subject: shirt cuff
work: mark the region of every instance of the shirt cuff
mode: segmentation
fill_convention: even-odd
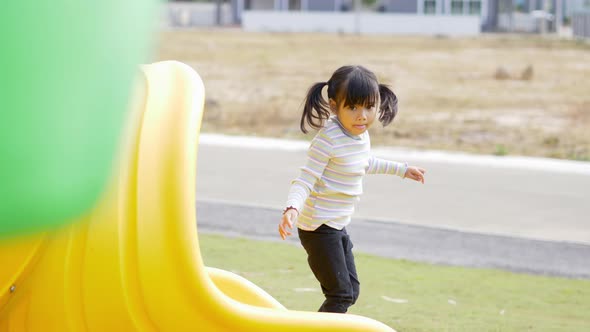
[[[409,163],[405,162],[402,167],[399,168],[399,172],[398,176],[399,176],[403,179],[405,179],[406,176],[405,175],[407,171],[408,168],[408,164]]]

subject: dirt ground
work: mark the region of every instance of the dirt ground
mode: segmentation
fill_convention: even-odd
[[[538,156],[590,161],[590,44],[529,35],[485,35],[475,38],[412,37],[293,33],[247,33],[237,29],[208,29],[165,31],[161,32],[155,60],[175,59],[191,65],[204,79],[207,95],[203,132],[293,138],[312,138],[313,132],[305,136],[299,131],[302,101],[310,85],[315,82],[328,80],[334,70],[344,64],[360,64],[374,71],[382,83],[389,84],[399,97],[399,113],[393,123],[386,128],[376,125],[371,131],[373,145],[462,151],[485,154]]]

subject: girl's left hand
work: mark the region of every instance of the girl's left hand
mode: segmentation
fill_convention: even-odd
[[[416,181],[420,182],[424,184],[424,179],[425,169],[419,167],[411,166],[409,167],[408,167],[404,176],[404,178],[409,178]]]

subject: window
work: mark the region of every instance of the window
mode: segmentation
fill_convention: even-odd
[[[424,3],[424,14],[436,14],[436,0],[425,0]]]
[[[452,0],[451,5],[451,14],[458,15],[462,15],[463,13],[463,4],[464,6],[463,0]]]
[[[288,6],[288,10],[301,10],[301,0],[289,0]]]
[[[480,15],[481,13],[481,0],[476,1],[472,0],[468,2],[470,3],[469,4],[468,9],[469,7],[468,13],[471,15]]]
[[[275,8],[274,0],[245,0],[244,4],[245,9],[252,10],[271,10]]]
[[[446,8],[446,12],[455,15],[481,15],[482,9],[482,0],[450,0],[450,10]]]

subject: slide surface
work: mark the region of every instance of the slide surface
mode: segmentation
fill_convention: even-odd
[[[53,231],[4,240],[0,244],[0,331],[298,331],[394,331],[386,325],[364,316],[289,311],[264,291],[243,278],[226,271],[205,267],[200,254],[197,234],[195,184],[198,137],[204,103],[204,86],[198,74],[181,62],[167,61],[143,67],[137,81],[118,156],[115,160],[113,176],[98,204],[82,218]]]

